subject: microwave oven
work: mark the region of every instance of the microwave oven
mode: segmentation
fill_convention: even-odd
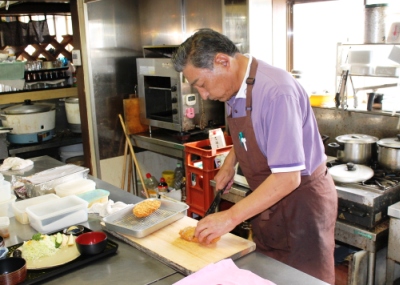
[[[220,127],[225,125],[225,106],[223,102],[207,100],[202,100],[196,89],[189,84],[181,72],[176,72],[170,58],[137,58],[138,94],[140,105],[140,112],[139,116],[142,124],[182,132],[187,132],[196,129],[215,128]]]

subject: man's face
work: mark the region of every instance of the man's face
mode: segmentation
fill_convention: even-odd
[[[194,67],[190,62],[183,70],[183,74],[188,81],[193,87],[197,89],[202,99],[217,100],[223,102],[227,101],[235,94],[234,87],[230,82],[233,75],[228,72],[229,70],[226,65],[222,64],[214,63],[214,67],[213,70]]]

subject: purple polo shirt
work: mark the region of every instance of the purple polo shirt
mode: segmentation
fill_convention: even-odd
[[[262,152],[266,157],[270,168],[273,173],[301,170],[301,176],[309,175],[322,163],[326,160],[325,152],[313,111],[310,104],[308,95],[299,83],[288,72],[270,65],[258,59],[258,68],[252,94],[252,120],[257,142]],[[246,87],[245,82],[246,76],[238,93],[227,102],[227,112],[229,116],[232,112],[232,118],[245,116],[245,93]]]

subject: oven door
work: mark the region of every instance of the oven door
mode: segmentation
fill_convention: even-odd
[[[177,91],[176,80],[170,77],[154,76],[143,76],[144,91],[145,109],[145,113],[146,119],[151,120],[173,123],[179,123],[178,114],[177,98],[176,91]]]

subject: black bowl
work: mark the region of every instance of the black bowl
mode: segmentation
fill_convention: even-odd
[[[107,242],[107,236],[104,232],[96,231],[92,232],[90,232],[84,233],[78,236],[75,241],[79,252],[83,255],[94,255],[102,252],[106,248]]]
[[[81,225],[75,225],[64,229],[63,232],[64,234],[69,235],[71,234],[77,236],[75,235],[79,235],[83,233],[84,231],[84,227]]]
[[[27,273],[26,263],[25,259],[16,257],[12,257],[0,260],[0,284],[18,284],[22,282],[26,279]]]

